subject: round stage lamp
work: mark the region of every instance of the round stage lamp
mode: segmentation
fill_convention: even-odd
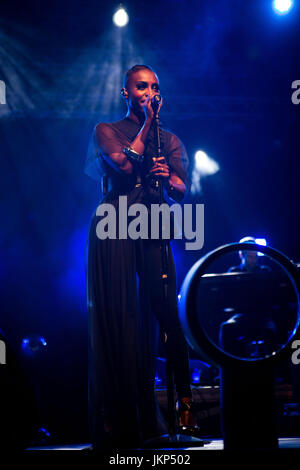
[[[123,7],[121,7],[114,13],[113,18],[113,20],[114,24],[118,27],[123,27],[127,25],[129,21],[129,17],[126,11]]]
[[[274,0],[273,3],[273,7],[274,11],[278,14],[284,14],[288,13],[291,8],[292,8],[293,4],[292,0]]]
[[[185,279],[180,292],[179,315],[186,338],[191,347],[199,354],[200,358],[220,368],[221,386],[221,407],[222,425],[225,448],[256,447],[276,448],[278,444],[275,419],[274,367],[279,361],[290,360],[292,355],[292,344],[300,329],[299,275],[296,266],[285,255],[270,247],[251,243],[232,243],[218,248],[200,259],[190,270]],[[241,258],[248,260],[247,269],[243,269],[243,264],[235,265]],[[258,257],[261,252],[264,256]]]

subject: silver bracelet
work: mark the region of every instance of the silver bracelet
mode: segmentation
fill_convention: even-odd
[[[127,147],[123,149],[123,153],[130,159],[134,161],[139,163],[143,163],[144,158],[145,157],[129,147]]]

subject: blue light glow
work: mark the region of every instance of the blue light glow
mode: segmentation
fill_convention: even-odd
[[[192,373],[192,383],[199,383],[200,381],[200,370],[196,368],[195,368]]]
[[[161,385],[159,384],[163,381],[162,380],[157,374],[155,377],[155,384],[157,385]]]
[[[267,242],[266,239],[262,238],[256,238],[255,241],[256,244],[264,246],[267,246]],[[259,255],[257,256],[264,256],[264,254],[260,252],[256,253]]]
[[[194,161],[194,167],[192,175],[192,179],[191,192],[194,194],[201,192],[201,186],[200,182],[201,178],[207,176],[212,175],[218,172],[220,168],[218,163],[212,158],[207,155],[205,151],[199,150],[195,152]]]
[[[293,4],[292,0],[274,0],[273,3],[273,7],[274,11],[278,14],[285,14],[290,10],[293,5]]]
[[[47,346],[47,342],[44,337],[38,335],[32,334],[34,335],[30,335],[22,340],[21,347],[23,354],[27,356],[35,356],[39,355],[45,351]]]

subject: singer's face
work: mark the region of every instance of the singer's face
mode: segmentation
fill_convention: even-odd
[[[152,98],[155,94],[159,94],[159,84],[158,77],[152,71],[145,69],[139,70],[141,71],[136,72],[131,75],[127,84],[128,100],[128,106],[135,112],[139,113],[143,113],[143,104],[148,97]]]

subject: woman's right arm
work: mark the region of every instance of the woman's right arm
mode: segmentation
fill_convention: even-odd
[[[96,145],[106,161],[109,164],[117,171],[120,173],[130,174],[133,172],[133,168],[132,164],[124,153],[122,145],[114,131],[108,124],[97,124],[95,131],[95,141]],[[145,144],[154,116],[154,112],[151,103],[152,95],[148,97],[143,106],[145,115],[145,120],[143,125],[136,137],[130,144],[130,148],[142,156],[145,148]],[[161,101],[159,108],[160,109],[162,105]]]
[[[133,171],[133,166],[132,164],[123,151],[124,145],[122,145],[112,127],[104,123],[99,123],[95,129],[95,144],[101,154],[107,163],[111,165],[114,169],[120,173],[131,174]],[[145,142],[152,122],[146,120],[140,131],[130,146],[134,151],[142,155],[145,147]]]

